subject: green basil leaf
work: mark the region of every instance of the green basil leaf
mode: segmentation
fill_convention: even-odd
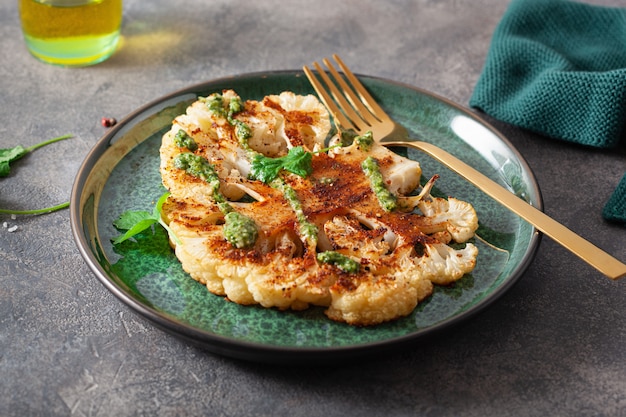
[[[154,224],[158,222],[158,220],[152,218],[148,218],[140,221],[134,225],[122,235],[112,240],[113,244],[118,244],[140,233],[149,228]]]
[[[113,222],[113,225],[117,228],[121,230],[128,230],[132,229],[134,225],[145,220],[154,219],[150,212],[144,211],[127,211],[122,214],[118,219]]]

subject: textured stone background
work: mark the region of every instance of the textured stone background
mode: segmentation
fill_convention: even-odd
[[[103,287],[84,263],[71,237],[68,210],[39,217],[0,218],[19,229],[11,234],[0,228],[0,416],[82,415],[87,416],[185,416],[189,415],[268,416],[424,415],[429,416],[626,416],[625,282],[611,282],[546,238],[534,262],[517,285],[484,313],[434,340],[393,357],[344,366],[301,368],[244,363],[206,353],[166,334],[132,312]],[[123,48],[107,62],[90,68],[66,69],[40,64],[24,50],[15,0],[0,2],[0,148],[31,144],[69,132],[77,137],[23,158],[10,177],[0,180],[0,208],[35,208],[68,200],[74,176],[87,153],[105,131],[99,122],[102,116],[122,117],[144,104],[190,84],[238,73],[296,68],[337,52],[358,72],[420,86],[466,106],[482,67],[492,33],[508,3],[502,0],[288,1],[124,0]],[[601,221],[600,210],[626,169],[626,149],[596,151],[546,139],[493,121],[523,154],[538,177],[547,213],[626,261],[626,229]],[[624,6],[622,0],[593,2]]]

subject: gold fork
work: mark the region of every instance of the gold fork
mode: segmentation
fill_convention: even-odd
[[[376,102],[357,78],[337,55],[332,55],[345,77],[345,79],[328,59],[322,59],[329,72],[327,73],[317,62],[313,63],[319,77],[319,80],[307,66],[303,67],[304,72],[339,127],[347,130],[351,129],[360,134],[371,131],[376,141],[387,146],[402,146],[411,147],[426,153],[461,176],[498,202],[537,228],[541,232],[566,248],[609,278],[615,280],[626,276],[626,265],[578,235],[470,166],[433,144],[409,138],[407,130],[392,120]]]

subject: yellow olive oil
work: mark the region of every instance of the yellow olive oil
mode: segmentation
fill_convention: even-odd
[[[70,66],[80,66],[94,64],[102,61],[109,57],[116,49],[119,39],[120,28],[122,19],[122,0],[19,0],[21,22],[25,40],[30,52],[36,57],[46,62],[54,64]]]

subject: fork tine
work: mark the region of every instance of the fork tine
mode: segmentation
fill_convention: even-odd
[[[357,78],[349,69],[337,54],[333,54],[333,57],[345,75],[357,91],[360,96],[362,101],[366,103],[375,116],[380,120],[388,118],[388,116],[384,110],[382,109]]]
[[[352,123],[356,131],[366,131],[371,125],[357,112],[355,107],[349,101],[354,100],[345,94],[350,92],[349,88],[347,91],[344,86],[347,87],[343,79],[331,65],[329,67],[331,74],[335,80],[334,82],[318,63],[314,61],[314,65],[319,75],[325,83],[328,90],[330,91],[335,102],[339,107],[343,113]],[[342,89],[346,91],[342,93],[336,85],[341,83],[343,83]],[[349,129],[350,127],[343,125],[344,128]]]
[[[313,63],[318,73],[325,83],[335,101],[347,118],[351,120],[352,124],[358,129],[362,128],[367,124],[362,119],[359,114],[355,112],[351,104],[346,100],[346,96],[340,92],[335,83],[330,78],[320,65],[316,62]]]
[[[373,124],[371,123],[380,121],[372,112],[368,107],[368,103],[364,102],[360,93],[358,97],[354,90],[360,88],[364,89],[362,85],[350,71],[350,75],[353,80],[349,80],[354,84],[356,79],[357,85],[350,87],[328,59],[324,58],[323,61],[335,79],[342,89],[345,95],[353,108],[357,110],[361,119],[363,119],[367,124],[369,128]],[[344,64],[342,69],[347,68]],[[373,118],[377,120],[372,120]]]
[[[320,98],[334,117],[337,123],[345,129],[352,129],[360,133],[386,125],[385,130],[389,125],[389,117],[358,79],[349,69],[337,54],[332,55],[343,73],[341,75],[329,59],[324,58],[322,62],[328,69],[327,73],[316,61],[313,64],[319,76],[314,75],[308,67],[304,66],[304,71]]]
[[[337,123],[345,129],[351,129],[356,130],[358,129],[342,112],[331,96],[327,92],[318,79],[308,67],[304,65],[303,69],[307,77],[322,101],[329,111],[331,112]],[[318,64],[314,63],[320,75],[324,72],[319,69],[319,65]]]

